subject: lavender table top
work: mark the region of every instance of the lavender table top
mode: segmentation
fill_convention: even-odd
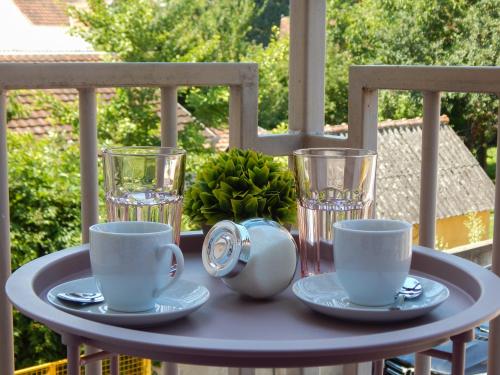
[[[212,296],[204,307],[187,317],[164,325],[140,329],[126,328],[104,324],[81,318],[59,310],[48,303],[46,297],[47,291],[62,282],[91,275],[87,245],[64,250],[36,259],[17,270],[8,280],[6,290],[11,301],[21,312],[60,333],[66,333],[81,337],[83,341],[109,351],[161,360],[204,365],[247,367],[301,367],[329,365],[381,359],[426,349],[443,342],[452,336],[468,330],[481,322],[497,316],[500,312],[498,293],[500,289],[500,278],[472,263],[456,257],[419,247],[414,248],[412,273],[440,281],[450,289],[450,298],[430,314],[414,320],[390,324],[371,324],[350,322],[320,315],[312,311],[295,297],[290,288],[271,300],[259,301],[243,298],[227,288],[221,281],[210,277],[203,268],[200,254],[203,237],[199,232],[182,234],[181,245],[187,261],[184,278],[207,286]]]

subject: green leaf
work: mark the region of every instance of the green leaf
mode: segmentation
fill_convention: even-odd
[[[257,217],[258,203],[258,201],[256,197],[251,197],[249,200],[248,198],[244,204],[244,210],[247,215],[251,217]]]
[[[214,196],[208,193],[204,192],[203,191],[200,195],[200,198],[203,203],[204,206],[211,206],[216,203],[217,203],[217,201],[214,197]]]
[[[213,190],[213,194],[216,198],[221,209],[225,211],[230,211],[231,207],[230,201],[231,197],[229,194],[224,191],[220,189]]]
[[[261,168],[254,167],[253,172],[252,182],[258,186],[261,187],[265,185],[268,181],[269,169],[266,165]]]
[[[228,176],[233,176],[235,173],[235,166],[232,160],[227,160],[225,164],[225,175]]]
[[[250,171],[257,166],[257,163],[256,158],[252,157],[250,158],[249,158],[246,164],[246,169]]]
[[[267,202],[266,198],[258,198],[258,215],[262,215],[264,211],[265,205],[266,207],[266,202]]]
[[[245,208],[245,207],[242,200],[231,199],[231,205],[233,213],[235,217],[235,218],[239,218],[243,216]]]
[[[248,188],[248,184],[243,176],[239,177],[228,177],[226,180],[229,185],[235,189],[240,190],[244,190]]]
[[[220,184],[220,188],[227,193],[230,194],[233,192],[233,188],[227,183],[223,181],[221,181]]]

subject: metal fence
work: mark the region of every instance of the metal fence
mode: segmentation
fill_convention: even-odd
[[[151,360],[134,357],[122,355],[120,358],[120,366],[119,373],[125,375],[151,375],[152,367]],[[15,375],[67,375],[67,359],[58,361],[52,362],[34,366],[27,368],[15,371]],[[105,359],[102,363],[102,375],[110,375],[110,361]],[[80,370],[81,375],[85,375],[85,369],[83,365]]]

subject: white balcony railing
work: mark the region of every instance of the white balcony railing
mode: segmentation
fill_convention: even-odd
[[[6,94],[8,90],[26,89],[75,88],[79,90],[81,193],[82,243],[88,242],[88,227],[98,221],[97,137],[96,110],[96,87],[157,87],[161,89],[161,144],[165,146],[175,146],[177,141],[177,121],[176,117],[177,95],[177,86],[230,86],[229,109],[230,147],[251,148],[274,155],[287,155],[297,148],[314,145],[317,137],[309,139],[307,134],[303,131],[280,135],[257,136],[258,73],[256,64],[210,63],[46,63],[42,64],[22,63],[1,63],[0,68],[0,286],[0,341],[2,345],[0,349],[0,368],[6,373],[13,373],[13,341],[12,310],[3,287],[11,272],[11,263],[9,233],[10,227],[9,212],[7,146],[6,141]],[[347,142],[329,137],[326,142],[332,146],[343,146]]]
[[[322,111],[323,103],[316,104],[309,97],[306,104],[304,92],[314,90],[318,93],[317,87],[303,87],[296,82],[309,74],[304,66],[292,63],[290,77],[290,133],[282,135],[257,136],[257,103],[258,77],[256,64],[232,64],[210,63],[182,64],[156,63],[103,63],[81,64],[62,63],[58,64],[0,64],[0,286],[0,367],[4,373],[13,373],[12,311],[2,287],[10,274],[10,264],[8,175],[6,133],[6,91],[19,89],[75,88],[79,89],[82,205],[82,241],[87,243],[89,226],[97,221],[97,134],[95,89],[99,87],[115,87],[132,86],[161,88],[161,141],[164,146],[176,145],[177,133],[175,113],[178,86],[206,86],[225,85],[230,87],[229,114],[230,146],[256,149],[274,155],[286,155],[296,148],[328,146],[376,148],[377,120],[377,93],[379,89],[410,90],[422,91],[424,96],[424,111],[420,230],[420,244],[432,247],[434,242],[437,170],[437,155],[441,91],[500,93],[500,68],[429,67],[368,66],[351,68],[349,91],[349,131],[347,139],[324,136],[320,119],[322,115],[311,111]],[[490,340],[490,373],[500,373],[500,347],[499,324],[498,319],[492,325]],[[494,236],[493,271],[498,274],[500,270],[500,252],[498,239]],[[500,189],[497,185],[495,209],[496,215],[500,212]],[[419,373],[424,373],[427,361],[419,359]],[[494,234],[500,233],[500,219],[495,221]],[[293,1],[292,10],[300,6],[300,2]],[[500,176],[500,164],[496,171]],[[321,94],[315,98],[322,101]]]
[[[439,120],[441,106],[440,101],[441,92],[467,92],[500,94],[500,67],[436,67],[414,66],[355,66],[350,68],[349,85],[349,126],[358,129],[363,136],[364,143],[372,144],[376,142],[376,134],[378,89],[419,91],[423,93],[423,129],[421,175],[419,233],[419,241],[421,246],[434,247],[435,240],[437,184]],[[488,374],[500,374],[500,317],[490,323]],[[500,185],[496,184],[492,269],[493,273],[500,274],[500,245],[498,235],[500,235]],[[416,356],[416,374],[430,373],[430,360],[423,356]],[[500,151],[500,132],[497,141],[497,161]],[[500,163],[497,163],[496,175],[500,177]],[[500,111],[498,117],[500,126]]]
[[[230,86],[229,106],[230,144],[234,146],[243,146],[244,142],[252,141],[257,135],[257,113],[258,73],[256,64],[197,63],[193,64],[144,63],[64,63],[30,64],[2,63],[0,67],[0,315],[0,366],[2,375],[14,373],[12,311],[11,306],[6,297],[4,285],[11,272],[9,229],[8,169],[6,135],[6,90],[27,89],[76,88],[79,92],[81,171],[82,243],[88,242],[88,227],[98,221],[97,136],[96,111],[96,96],[95,89],[99,87],[124,87],[128,86],[161,88],[161,143],[165,146],[175,146],[177,141],[177,123],[176,114],[178,86]]]

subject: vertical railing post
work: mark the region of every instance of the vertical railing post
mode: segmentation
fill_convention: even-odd
[[[348,137],[349,147],[364,148],[377,151],[378,122],[378,90],[374,89],[365,89],[359,79],[359,74],[356,73],[355,68],[351,67],[349,74],[348,111]]]
[[[174,86],[161,87],[161,145],[165,147],[175,147],[177,144],[177,136],[178,138],[177,129],[177,88]]]
[[[98,191],[97,132],[96,109],[96,94],[94,88],[79,89],[80,150],[81,198],[82,242],[86,244],[89,240],[89,227],[98,222],[99,217],[98,212]],[[101,374],[101,360],[86,366],[86,375],[97,375]],[[85,349],[86,354],[94,353],[96,349],[86,346]]]
[[[492,271],[496,274],[500,275],[500,196],[500,130],[500,104],[499,106],[497,124],[497,158],[495,180],[495,199],[493,237]],[[500,375],[500,317],[497,317],[489,323],[490,332],[488,340],[489,342],[488,365],[488,374],[493,375]],[[500,100],[500,93],[497,95]]]
[[[242,134],[243,130],[241,122],[241,105],[242,107],[241,99],[242,91],[240,86],[232,86],[228,89],[230,90],[229,101],[229,146],[232,147],[242,147]]]
[[[161,88],[161,131],[160,136],[161,142],[161,146],[166,147],[176,147],[178,135],[177,130],[177,86],[167,86]],[[161,362],[161,375],[178,375],[178,368],[176,363],[171,363]],[[158,176],[162,180],[163,182],[163,176]]]
[[[89,227],[98,222],[98,190],[97,135],[96,112],[96,98],[95,89],[91,88],[79,89],[80,142],[80,151],[81,155],[80,159],[81,179],[81,205],[82,227],[82,242],[87,243],[89,239]]]
[[[420,202],[419,231],[419,245],[434,248],[435,243],[437,193],[438,167],[438,154],[440,119],[440,92],[424,92],[423,120],[422,137],[422,148]],[[415,364],[415,371],[416,375],[430,374],[430,357],[416,353]]]
[[[230,87],[229,110],[229,147],[252,148],[258,148],[256,144],[258,132],[258,86],[254,83],[244,83],[243,85]]]
[[[422,138],[422,148],[420,202],[419,233],[419,245],[434,248],[435,244],[436,213],[437,191],[438,167],[438,152],[440,121],[440,93],[436,92],[424,92],[424,108]]]
[[[301,132],[311,134],[323,134],[324,122],[325,61],[326,29],[326,0],[290,0],[290,38],[289,79],[289,131],[294,132]]]
[[[8,178],[7,130],[7,109],[6,92],[0,89],[0,344],[0,368],[3,374],[14,374],[13,320],[12,313],[12,307],[7,298],[4,286],[11,272],[10,235],[10,218],[9,201]]]

